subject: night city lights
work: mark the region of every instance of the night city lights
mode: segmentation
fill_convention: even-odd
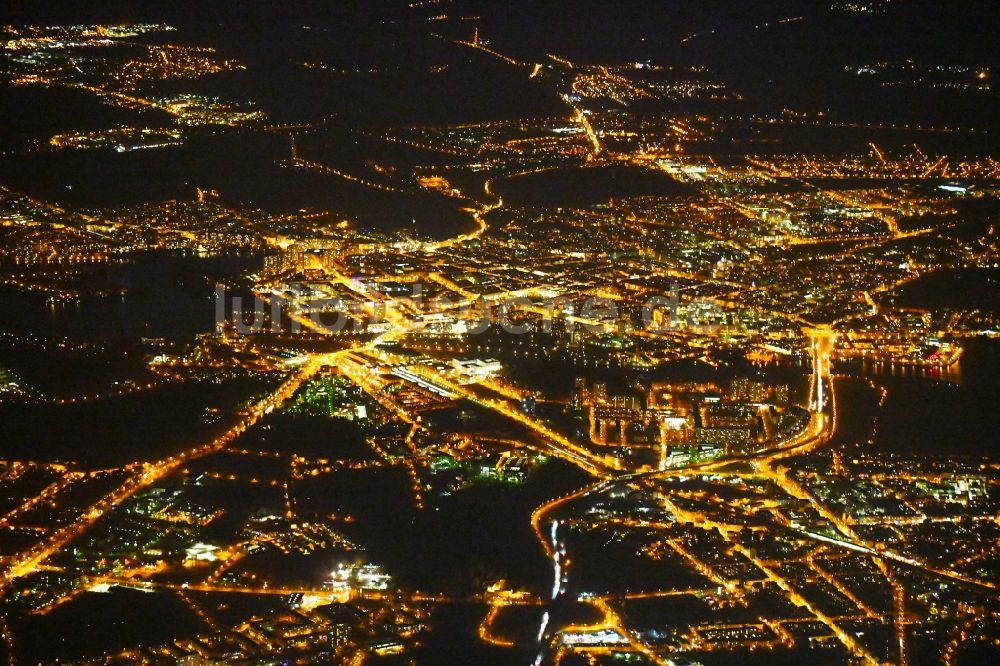
[[[659,0],[511,0],[108,2],[26,3],[0,13],[0,633],[0,664],[249,664],[604,666],[840,665],[1000,664],[1000,304],[1000,152],[996,89],[998,22],[993,0]]]

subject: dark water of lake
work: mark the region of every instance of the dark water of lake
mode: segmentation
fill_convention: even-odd
[[[693,194],[695,190],[659,171],[635,167],[613,167],[604,167],[553,169],[514,177],[497,183],[493,188],[508,204],[516,206],[582,206],[605,203],[612,198],[649,195],[670,196],[683,196]]]
[[[934,371],[895,367],[850,365],[841,368],[858,378],[838,380],[837,393],[838,424],[837,443],[858,443],[868,440],[872,420],[877,418],[878,424],[874,444],[879,450],[896,453],[943,454],[978,456],[996,456],[998,451],[1000,426],[1000,383],[997,379],[1000,368],[1000,342],[989,340],[969,340],[959,366],[942,374]],[[889,390],[884,406],[878,407],[879,395],[861,377]]]
[[[0,311],[0,330],[34,334],[42,337],[104,342],[134,342],[142,337],[188,339],[197,334],[213,331],[215,326],[214,292],[216,282],[259,267],[262,261],[260,257],[242,256],[200,257],[170,253],[151,252],[135,255],[130,263],[111,265],[93,270],[89,280],[99,289],[116,292],[113,296],[85,297],[76,302],[48,303],[44,294],[3,290]]]

